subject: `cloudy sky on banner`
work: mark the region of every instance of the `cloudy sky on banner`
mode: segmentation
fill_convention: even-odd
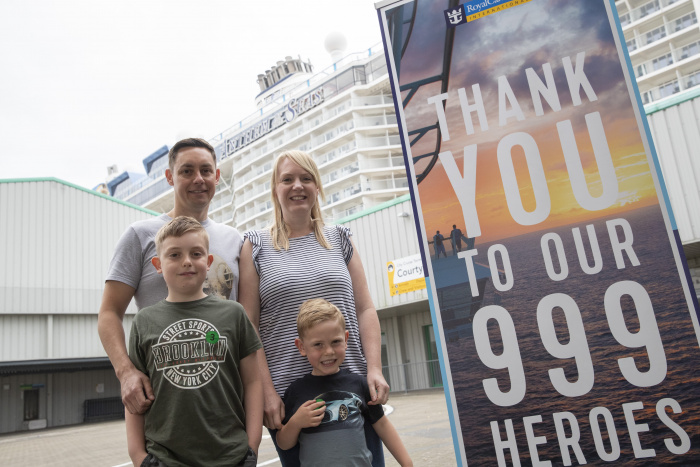
[[[571,120],[591,195],[600,196],[602,188],[584,115],[599,111],[619,182],[619,201],[608,210],[619,211],[656,203],[656,195],[623,76],[612,33],[606,18],[604,2],[550,2],[548,8],[542,8],[542,2],[530,2],[456,27],[446,110],[450,140],[442,144],[441,151],[450,150],[462,171],[464,146],[477,144],[476,206],[483,229],[481,241],[485,241],[551,227],[598,217],[601,213],[582,209],[574,197],[557,128],[557,122]],[[547,181],[546,186],[533,186],[521,148],[516,146],[512,152],[520,195],[526,212],[535,210],[535,190],[547,190],[552,200],[551,212],[546,221],[532,226],[521,226],[514,221],[508,211],[497,156],[497,147],[504,137],[515,132],[526,132],[537,143]],[[444,45],[443,35],[433,33],[437,27],[445,29],[443,12],[434,7],[421,16],[421,23],[414,28],[401,68],[401,85],[436,73],[441,69],[442,55],[435,51]],[[463,227],[461,206],[453,192],[438,189],[450,184],[443,165],[439,162],[420,185],[421,199],[428,231],[447,230],[455,223]],[[532,68],[543,81],[545,63],[551,68],[561,109],[555,110],[542,98],[543,116],[536,115],[525,69]],[[406,110],[409,130],[436,122],[435,105],[428,104],[427,98],[441,93],[438,83],[418,92]],[[595,96],[590,100],[583,88],[578,90],[582,103],[574,107],[564,67],[564,58],[568,57],[575,68],[579,52],[585,52],[583,69]],[[463,87],[470,103],[474,103],[473,85],[477,83],[482,97],[488,129],[482,130],[475,112],[472,117],[474,134],[467,134],[458,92]],[[502,116],[499,110],[499,77],[504,77],[525,119],[519,122],[509,101]],[[414,156],[434,149],[435,135],[415,147]]]

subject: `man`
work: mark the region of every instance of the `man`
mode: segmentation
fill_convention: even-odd
[[[139,310],[165,299],[168,293],[166,284],[150,262],[155,255],[155,235],[162,225],[179,216],[188,216],[197,219],[205,228],[210,238],[210,251],[214,258],[214,263],[207,276],[203,289],[210,295],[218,295],[222,298],[236,300],[238,285],[238,261],[242,238],[236,229],[213,221],[207,218],[209,204],[215,193],[221,172],[216,167],[216,156],[213,147],[203,139],[189,138],[174,144],[169,153],[169,165],[165,172],[168,183],[174,187],[175,197],[174,207],[169,213],[147,220],[135,222],[124,232],[115,249],[115,253],[109,267],[98,318],[98,331],[104,348],[110,359],[120,383],[123,403],[130,413],[137,414],[145,412],[154,400],[153,392],[148,377],[136,369],[128,357],[122,323],[125,312],[133,297]]]
[[[450,234],[451,240],[452,241],[453,255],[455,255],[462,250],[462,243],[461,245],[463,235],[461,230],[459,229],[453,223],[453,229]]]
[[[437,232],[436,230],[436,235],[433,236],[435,253],[436,253],[436,259],[439,259],[440,255],[441,252],[446,259],[446,251],[443,243],[444,239],[444,236],[440,233],[439,229]]]

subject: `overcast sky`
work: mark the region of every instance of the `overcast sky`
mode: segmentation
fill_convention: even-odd
[[[143,171],[142,159],[164,145],[171,145],[181,137],[192,135],[211,138],[255,111],[254,97],[260,92],[256,77],[287,55],[311,61],[317,71],[333,64],[323,44],[328,34],[337,31],[346,35],[349,53],[365,50],[382,41],[373,0],[275,0],[264,2],[241,0],[138,0],[61,0],[1,0],[0,5],[0,121],[1,165],[0,178],[54,177],[89,188],[105,180],[108,166],[117,163],[119,170]]]

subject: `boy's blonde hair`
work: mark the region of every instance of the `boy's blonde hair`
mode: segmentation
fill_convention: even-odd
[[[345,331],[345,321],[344,317],[340,311],[336,306],[324,299],[317,298],[305,301],[300,307],[299,313],[297,317],[297,329],[299,338],[303,338],[305,333],[314,326],[327,321],[337,321],[340,325],[343,331]]]
[[[283,218],[281,206],[276,194],[276,187],[279,181],[279,166],[284,159],[288,158],[310,174],[319,191],[319,197],[325,203],[325,195],[318,168],[314,160],[308,153],[297,150],[289,150],[280,154],[275,161],[271,176],[271,198],[274,208],[274,220],[270,229],[270,233],[273,246],[276,250],[284,249],[289,250],[289,228]],[[317,199],[312,208],[311,213],[311,219],[316,239],[324,247],[328,249],[332,248],[330,244],[323,234],[323,229],[324,223],[319,203]]]
[[[160,255],[160,251],[163,241],[170,237],[181,237],[186,234],[192,232],[200,233],[204,239],[207,250],[208,252],[209,244],[209,237],[205,229],[199,221],[191,217],[183,216],[178,216],[161,227],[157,233],[155,238],[156,252],[159,257]]]

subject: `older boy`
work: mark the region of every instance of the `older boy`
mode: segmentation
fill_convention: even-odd
[[[155,466],[254,466],[262,432],[262,385],[260,380],[256,354],[261,345],[254,328],[240,304],[208,295],[202,289],[213,258],[208,252],[208,236],[206,230],[196,219],[182,216],[171,220],[158,231],[155,240],[157,256],[151,261],[156,271],[163,276],[168,290],[166,299],[141,310],[134,318],[129,341],[129,356],[135,367],[150,377],[156,398],[145,415],[126,413],[127,436],[129,453],[134,465]]]
[[[298,337],[294,342],[301,355],[307,357],[312,368],[311,373],[293,382],[285,392],[284,399],[286,416],[283,427],[277,433],[276,441],[281,449],[287,450],[299,443],[300,449],[299,460],[304,467],[323,466],[371,466],[372,456],[366,445],[364,433],[364,417],[368,418],[380,438],[401,466],[413,466],[412,462],[394,427],[384,414],[381,405],[367,405],[367,401],[371,400],[366,378],[339,368],[344,360],[348,337],[343,316],[336,306],[323,299],[313,299],[302,303],[297,319]]]

